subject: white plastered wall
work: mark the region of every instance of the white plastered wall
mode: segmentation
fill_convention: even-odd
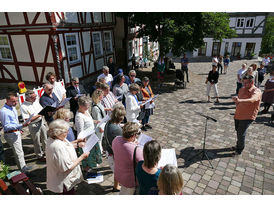
[[[44,62],[45,55],[49,36],[45,34],[46,35],[30,35],[30,39],[32,47],[35,60],[35,62]],[[47,62],[49,63],[53,63],[53,59],[51,49],[49,49],[48,57],[47,58]]]
[[[25,35],[14,35],[12,36],[11,36],[14,47],[16,53],[17,59],[17,61],[27,62],[31,62],[31,61],[27,44]]]
[[[23,14],[23,12],[8,12],[9,20],[11,25],[24,24],[25,24],[25,20]]]
[[[4,65],[7,69],[14,77],[16,79],[18,79],[15,66],[13,65]],[[4,69],[5,74],[5,78],[7,79],[11,79],[11,78],[9,74],[5,72],[5,71]]]
[[[5,17],[5,13],[4,12],[0,12],[0,25],[2,26],[7,25],[6,18]]]

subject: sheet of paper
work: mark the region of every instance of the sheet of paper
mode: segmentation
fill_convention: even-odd
[[[174,148],[170,149],[162,149],[161,154],[161,158],[159,162],[158,163],[158,168],[163,167],[167,164],[169,164],[173,165],[177,167],[177,162],[175,150]]]
[[[119,95],[121,96],[116,96],[116,99],[120,101],[122,101],[122,99],[123,95]]]
[[[94,133],[90,136],[89,136],[86,142],[84,147],[82,148],[84,153],[87,152],[89,152],[99,140],[99,139],[95,133]]]
[[[108,116],[107,114],[101,121],[100,119],[100,123],[98,123],[96,127],[100,127],[108,121],[110,120],[109,114]]]
[[[93,128],[89,128],[87,129],[82,131],[78,134],[77,139],[83,139],[89,136],[94,133],[95,133],[95,130]]]
[[[35,114],[31,114],[30,116],[23,124],[29,123],[34,115]]]
[[[83,96],[85,94],[78,94],[77,93],[76,98]]]
[[[70,96],[70,98],[66,98],[60,103],[59,107],[61,107],[65,105],[71,98]]]
[[[97,173],[97,177],[95,178],[87,178],[86,181],[88,184],[99,183],[104,181],[103,174],[99,173]]]
[[[146,104],[145,105],[145,109],[153,109],[155,107],[155,103],[154,102],[150,103],[150,102]]]
[[[145,143],[152,140],[152,137],[149,136],[145,134],[141,133],[141,134],[138,138],[138,145],[142,147],[146,144]]]
[[[145,101],[146,102],[139,104],[143,106],[144,105],[148,103],[153,99],[151,98],[149,98],[149,99]]]
[[[57,107],[57,102],[55,102],[50,106],[54,107]]]
[[[149,101],[151,101],[158,97],[160,95],[158,94],[156,95],[152,98],[150,98],[146,101],[143,103],[141,103],[141,105],[145,105],[149,103],[151,102]]]

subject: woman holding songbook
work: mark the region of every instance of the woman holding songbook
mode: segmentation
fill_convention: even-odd
[[[133,122],[127,122],[123,128],[123,136],[118,136],[113,140],[112,145],[113,152],[115,165],[114,172],[114,177],[121,185],[120,195],[130,195],[134,194],[136,185],[137,185],[135,171],[136,166],[139,161],[143,160],[143,153],[142,148],[138,147],[137,139],[140,134],[139,125]]]
[[[83,96],[78,99],[79,108],[77,112],[76,111],[75,124],[78,136],[81,131],[83,131],[87,129],[95,129],[94,124],[95,123],[96,124],[100,122],[97,120],[93,120],[93,119],[88,111],[88,109],[90,106],[90,102],[88,98]],[[98,163],[99,164],[102,163],[102,157],[100,148],[98,143],[98,141],[92,149],[91,148],[90,154],[87,159],[86,159],[82,161],[82,165],[84,169],[84,171],[88,173],[92,171],[92,168],[96,167]],[[80,153],[83,153],[83,151],[80,147]]]
[[[139,121],[137,120],[137,116],[138,117],[142,107],[144,106],[140,105],[139,106],[139,102],[136,95],[139,92],[140,88],[138,84],[134,83],[131,83],[129,87],[129,91],[127,95],[126,96],[126,117],[128,122],[135,122],[139,124]]]
[[[115,106],[115,107],[111,115],[111,119],[106,123],[104,130],[103,146],[105,151],[107,151],[108,163],[113,173],[114,173],[114,166],[115,168],[114,161],[114,157],[112,147],[112,143],[113,139],[117,136],[122,136],[122,129],[120,125],[124,119],[126,112],[124,107],[121,103],[121,105]],[[120,187],[118,181],[117,181],[114,176],[114,183],[113,192],[117,192],[120,191]]]
[[[128,87],[128,85],[124,83],[125,81],[125,76],[123,74],[119,74],[118,76],[117,74],[117,82],[113,87],[113,93],[118,99],[120,101],[124,104],[125,102],[125,96],[129,90]]]
[[[142,161],[138,162],[136,169],[136,175],[138,180],[139,186],[139,194],[142,195],[147,195],[149,191],[152,187],[157,187],[157,181],[160,174],[161,170],[156,167],[158,167],[158,163],[161,157],[161,147],[159,143],[155,140],[153,140],[148,142],[144,145],[143,152],[144,161]]]
[[[108,84],[106,83],[101,85],[101,89],[103,90],[104,94],[104,96],[102,100],[102,104],[105,108],[106,113],[110,116],[113,109],[114,106],[118,101],[115,96],[110,90],[110,88]]]
[[[145,131],[148,129],[152,129],[152,127],[148,124],[150,115],[154,114],[153,113],[154,104],[152,100],[151,102],[146,104],[145,107],[145,115],[143,119],[142,120],[142,125],[143,125],[141,129]],[[152,91],[151,86],[149,84],[149,79],[148,77],[144,77],[142,80],[142,85],[141,91],[143,96],[143,100],[147,101],[149,99],[154,97],[154,95]]]
[[[47,189],[55,193],[64,194],[74,194],[74,188],[77,184],[81,182],[83,178],[79,163],[85,159],[89,156],[89,152],[83,154],[78,158],[75,149],[76,145],[71,144],[66,138],[69,128],[70,128],[69,123],[61,119],[58,119],[53,121],[49,124],[48,137],[46,148],[47,180]],[[77,146],[79,141],[82,141],[78,139]]]
[[[101,100],[102,100],[104,96],[103,95],[103,91],[98,89],[97,89],[93,92],[92,97],[92,105],[91,114],[93,119],[101,121],[106,115],[104,108],[105,107],[101,104]],[[95,130],[96,132],[96,134],[99,139],[99,144],[101,151],[103,150],[102,145],[102,138],[104,133],[104,129],[105,123],[103,124]],[[97,126],[99,124],[95,124],[96,128]]]

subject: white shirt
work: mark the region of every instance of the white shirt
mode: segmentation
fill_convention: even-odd
[[[37,98],[35,102],[24,101],[22,105],[21,106],[21,111],[23,119],[27,119],[33,114],[34,116],[38,115],[38,114],[43,108],[40,104],[38,98]],[[39,118],[32,122],[31,123],[31,124],[39,121],[43,118],[41,117],[39,117]]]
[[[61,82],[54,82],[53,87],[53,93],[55,94],[59,101],[60,104],[61,100],[62,102],[63,96],[66,92],[65,88],[63,87],[65,86],[62,86]]]
[[[212,63],[213,65],[217,65],[218,61],[218,58],[217,57],[213,57],[212,59]]]
[[[241,83],[241,81],[239,81],[238,76],[238,74],[241,80],[242,76],[246,70],[246,69],[241,68],[241,69],[238,70],[237,75],[237,82]]]
[[[106,83],[110,86],[111,86],[113,80],[113,76],[110,74],[107,75],[107,76],[103,73],[97,77],[97,82],[99,82],[99,79],[104,78],[105,78]]]
[[[47,189],[53,192],[58,193],[63,193],[63,186],[65,186],[68,191],[72,189],[76,184],[80,183],[83,179],[81,170],[79,165],[74,168],[71,172],[69,170],[77,159],[77,155],[73,146],[66,138],[64,141],[57,139],[48,138],[46,147],[46,151],[47,179]]]
[[[126,117],[128,122],[138,122],[137,118],[139,114],[140,110],[141,111],[140,107],[137,102],[135,97],[129,92],[126,96]]]
[[[77,132],[78,135],[80,132],[89,128],[93,129],[95,128],[94,125],[93,119],[87,110],[86,113],[88,115],[86,115],[82,113],[77,111],[75,117],[75,125]]]

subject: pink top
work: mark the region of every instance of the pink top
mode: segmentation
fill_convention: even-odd
[[[133,156],[134,150],[137,145],[136,143],[126,141],[123,137],[119,136],[114,139],[112,143],[112,147],[114,154],[114,160],[115,164],[114,173],[115,178],[119,183],[125,187],[130,188],[135,187],[135,181],[133,167]],[[136,154],[136,166],[139,161],[143,160],[143,150],[139,147],[137,147]]]

